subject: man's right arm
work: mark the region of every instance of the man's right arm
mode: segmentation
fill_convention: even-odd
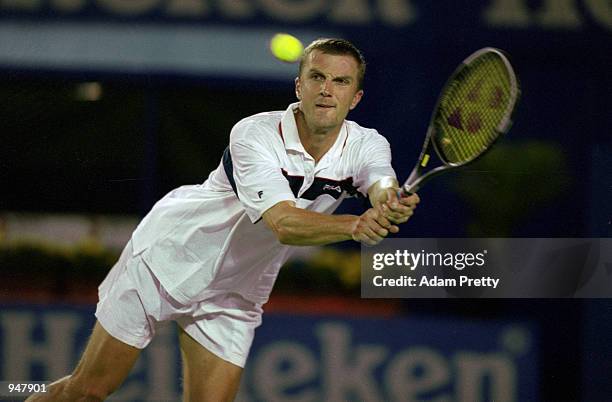
[[[377,244],[390,233],[397,233],[400,229],[391,223],[377,209],[371,208],[361,215],[329,215],[297,208],[293,202],[285,201],[276,204],[263,213],[262,218],[267,225],[275,234],[281,243],[291,245],[323,245],[348,240],[354,240],[369,245]]]

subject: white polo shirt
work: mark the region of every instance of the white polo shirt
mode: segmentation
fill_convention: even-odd
[[[294,113],[299,104],[294,102],[287,110],[262,113],[245,118],[236,124],[231,131],[229,144],[218,167],[203,184],[182,186],[172,191],[159,201],[138,226],[132,236],[134,254],[140,254],[169,294],[184,305],[206,299],[220,293],[237,293],[254,302],[263,304],[267,301],[280,268],[289,256],[292,246],[282,245],[261,219],[262,213],[280,201],[294,201],[297,207],[327,214],[332,213],[344,198],[357,195],[366,196],[368,188],[381,178],[396,175],[391,167],[391,154],[388,142],[376,130],[364,128],[354,122],[346,120],[335,143],[317,164],[305,150],[299,139]]]

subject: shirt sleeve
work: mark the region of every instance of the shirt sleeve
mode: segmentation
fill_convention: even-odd
[[[391,164],[391,152],[390,145],[386,139],[375,131],[365,139],[361,145],[359,154],[360,156],[359,168],[356,177],[355,184],[359,192],[366,196],[370,187],[379,180],[385,177],[397,178]]]
[[[265,211],[279,202],[284,201],[296,201],[295,197],[292,192],[289,183],[282,173],[280,162],[273,150],[273,144],[266,144],[265,138],[266,132],[255,123],[249,123],[245,127],[235,128],[236,132],[230,137],[230,156],[233,168],[233,177],[238,198],[244,206],[247,214],[253,223],[257,222]]]

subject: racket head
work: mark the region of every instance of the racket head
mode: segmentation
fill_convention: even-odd
[[[518,79],[505,53],[499,49],[488,47],[476,51],[462,62],[453,73],[443,88],[431,118],[430,129],[430,140],[440,160],[448,167],[462,166],[473,161],[485,153],[495,142],[500,137],[509,130],[512,124],[512,117],[518,103],[520,92]]]

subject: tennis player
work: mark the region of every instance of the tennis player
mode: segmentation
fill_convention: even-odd
[[[367,245],[377,244],[390,233],[398,232],[398,224],[408,221],[419,200],[418,195],[397,199],[398,184],[392,169],[389,143],[375,130],[364,128],[344,118],[362,99],[365,62],[360,51],[347,41],[338,39],[319,39],[305,49],[294,87],[298,101],[283,111],[261,113],[241,120],[232,128],[229,144],[218,167],[203,184],[178,187],[160,200],[138,226],[118,261],[100,286],[95,328],[82,357],[73,373],[49,386],[49,393],[32,396],[28,401],[102,401],[122,384],[142,350],[153,338],[160,322],[177,321],[183,366],[184,401],[228,401],[234,399],[256,328],[261,324],[262,305],[267,301],[279,270],[292,251],[292,246],[328,244],[352,239]],[[352,196],[368,196],[372,207],[360,215],[330,215],[344,199]]]

